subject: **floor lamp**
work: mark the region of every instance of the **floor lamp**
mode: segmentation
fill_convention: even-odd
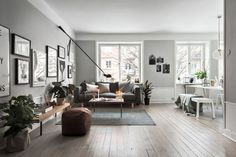
[[[67,35],[72,42],[85,54],[96,67],[102,72],[104,77],[109,78],[113,77],[110,75],[112,74],[106,74],[96,62],[82,49],[78,44],[79,43],[76,43],[72,37],[60,26],[57,27],[63,32],[63,33]]]

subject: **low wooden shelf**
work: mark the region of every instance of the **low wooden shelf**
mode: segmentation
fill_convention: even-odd
[[[51,110],[45,113],[41,113],[43,114],[36,116],[38,117],[34,117],[34,122],[36,123],[40,123],[40,136],[42,136],[42,127],[43,121],[54,115],[56,116],[57,113],[62,111],[66,110],[71,107],[70,103],[64,103],[63,105],[57,106],[56,106]]]

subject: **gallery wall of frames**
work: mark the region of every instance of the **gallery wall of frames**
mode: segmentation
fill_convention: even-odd
[[[11,84],[10,65],[14,67],[15,73],[15,77],[14,75],[15,80],[13,80],[15,85],[21,85],[30,84],[31,87],[41,87],[46,86],[47,78],[53,78],[58,81],[62,81],[68,79],[73,79],[73,71],[72,64],[70,61],[70,51],[71,43],[69,40],[66,48],[60,45],[53,47],[49,45],[45,45],[45,52],[34,49],[31,45],[31,40],[24,37],[19,34],[10,32],[10,29],[0,24],[0,85],[0,97],[6,97],[10,95],[11,88]],[[11,54],[15,56],[14,62],[10,63],[10,58]]]

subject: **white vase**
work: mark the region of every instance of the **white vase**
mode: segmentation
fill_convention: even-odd
[[[29,134],[28,129],[23,129],[23,130],[15,135],[16,136],[11,135],[7,136],[6,147],[6,151],[9,152],[16,152],[25,150],[29,146],[30,142],[30,138]]]

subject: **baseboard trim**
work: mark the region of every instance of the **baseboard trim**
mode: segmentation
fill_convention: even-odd
[[[223,136],[224,136],[236,143],[236,132],[234,132],[228,129],[224,129]]]
[[[170,104],[168,103],[173,103],[175,102],[169,99],[162,99],[154,100],[156,99],[152,100],[151,99],[150,103],[163,103],[168,104],[166,103]]]

